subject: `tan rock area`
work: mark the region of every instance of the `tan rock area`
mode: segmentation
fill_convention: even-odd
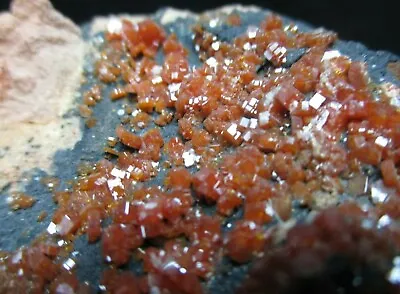
[[[78,117],[63,118],[64,114],[74,106],[75,94],[80,82],[84,51],[84,45],[79,27],[55,10],[49,0],[13,0],[10,6],[10,11],[0,13],[0,190],[9,183],[16,184],[24,173],[34,168],[50,171],[54,154],[58,149],[72,148],[81,137]]]

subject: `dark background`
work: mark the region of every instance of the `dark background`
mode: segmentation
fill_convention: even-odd
[[[388,50],[400,55],[400,15],[398,7],[399,0],[380,0],[376,1],[348,0],[276,0],[262,1],[258,0],[250,1],[241,0],[241,4],[253,4],[268,8],[295,18],[301,19],[316,26],[322,26],[337,31],[342,39],[359,41],[371,48]],[[192,0],[171,0],[167,1],[153,0],[78,0],[53,0],[54,6],[78,23],[88,20],[95,15],[124,12],[129,13],[151,13],[162,7],[170,6],[189,9],[195,11],[200,11],[231,3],[233,1],[223,0],[202,0],[198,1]],[[10,0],[0,0],[2,10],[6,9]]]

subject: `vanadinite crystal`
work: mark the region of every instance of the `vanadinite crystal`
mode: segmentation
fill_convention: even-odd
[[[104,93],[99,84],[108,84],[110,99],[125,102],[120,123],[114,127],[116,136],[105,138],[107,158],[81,169],[70,190],[55,192],[54,199],[58,205],[45,235],[29,247],[0,255],[0,293],[77,293],[87,293],[88,287],[80,284],[73,272],[78,260],[68,258],[74,239],[85,233],[89,243],[101,242],[101,257],[109,269],[103,272],[99,288],[106,293],[147,293],[194,294],[207,293],[206,282],[219,273],[219,266],[224,258],[234,265],[256,261],[240,293],[355,293],[399,293],[400,265],[399,257],[400,233],[397,223],[400,217],[400,111],[385,94],[377,95],[364,63],[353,60],[330,48],[337,38],[335,33],[325,31],[299,32],[292,26],[285,27],[280,16],[268,14],[258,26],[249,26],[243,34],[228,42],[207,31],[204,20],[212,27],[221,23],[231,26],[241,26],[240,14],[233,13],[216,19],[203,20],[193,27],[193,45],[202,64],[194,68],[189,62],[188,51],[177,37],[149,18],[136,24],[122,19],[120,32],[107,32],[94,70],[99,83],[85,93],[79,111],[84,118],[93,118]],[[129,264],[138,260],[144,265],[139,276],[127,270]],[[33,204],[24,198],[12,204],[17,210]],[[297,60],[289,62],[289,52],[302,52]],[[296,209],[303,212],[302,222],[297,224]],[[163,62],[159,63],[158,54],[164,54]],[[393,85],[392,93],[400,91]]]

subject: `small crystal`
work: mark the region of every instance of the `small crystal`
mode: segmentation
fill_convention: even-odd
[[[321,130],[327,121],[327,120],[329,116],[329,111],[326,110],[325,109],[317,119],[316,128],[319,130]]]
[[[309,104],[309,105],[315,109],[317,109],[323,104],[326,99],[324,96],[318,93],[317,93],[310,99]]]
[[[20,250],[18,250],[16,254],[13,255],[11,260],[13,264],[17,264],[18,263],[22,260],[22,251]]]
[[[396,285],[400,284],[400,266],[394,266],[389,273],[388,278],[388,279],[392,284],[396,284]]]
[[[177,101],[176,93],[179,91],[181,84],[182,83],[173,83],[168,86],[169,93],[170,91],[170,96],[172,101]]]
[[[254,118],[252,118],[250,119],[250,123],[249,127],[252,129],[255,129],[256,128],[258,124],[258,120]]]
[[[140,110],[137,109],[132,112],[132,116],[135,117],[140,113]]]
[[[47,230],[48,233],[51,234],[51,235],[56,233],[57,231],[57,225],[55,223],[51,222],[48,227]]]
[[[211,45],[211,46],[214,51],[218,51],[220,48],[220,42],[213,42]]]
[[[125,177],[126,172],[116,168],[113,168],[112,172],[111,170],[111,175],[112,175],[117,178],[121,178],[121,179]]]
[[[261,81],[263,80],[255,79],[250,83],[253,85],[257,87],[261,86],[263,82]]]
[[[275,87],[266,94],[263,99],[263,105],[267,107],[272,104],[276,95],[280,90],[281,89],[279,85],[278,87]]]
[[[270,61],[277,61],[286,62],[286,58],[285,55],[287,51],[287,49],[286,48],[279,45],[280,44],[276,42],[272,42],[274,43],[269,44],[266,51],[264,53],[264,57]]]
[[[329,107],[334,108],[332,109],[339,110],[341,107],[342,109],[342,104],[338,102],[332,101],[334,102],[330,102],[329,105]]]
[[[243,49],[246,50],[246,51],[251,49],[251,44],[248,42],[247,42],[243,45]]]
[[[374,221],[370,219],[363,219],[361,225],[364,229],[372,229],[374,225]]]
[[[362,127],[358,129],[358,133],[359,132],[361,133],[366,132],[366,128],[364,127]]]
[[[224,59],[224,63],[227,67],[228,66],[231,64],[232,64],[233,61],[230,59]]]
[[[105,177],[102,177],[98,178],[95,182],[95,184],[99,186],[107,182],[107,178]]]
[[[107,184],[110,190],[112,190],[117,187],[119,187],[123,188],[123,185],[121,181],[121,178],[114,178],[116,179],[111,179],[107,180]]]
[[[188,167],[192,166],[197,162],[199,161],[200,157],[201,156],[196,155],[194,150],[192,149],[189,150],[184,152],[182,156],[183,157],[185,166]]]
[[[259,125],[262,126],[267,125],[269,123],[270,119],[270,115],[269,111],[266,111],[259,114]]]
[[[387,215],[383,215],[379,220],[377,226],[378,228],[382,228],[386,226],[390,225],[391,221],[392,221],[390,217]]]
[[[384,187],[380,187],[383,186],[381,185],[376,184],[371,187],[371,196],[374,203],[381,203],[385,201],[388,196],[388,194],[385,190],[384,192]]]
[[[63,236],[70,233],[72,228],[74,227],[74,223],[68,215],[64,215],[64,216],[60,222],[61,223],[57,224],[57,233]]]
[[[267,215],[274,216],[275,212],[271,203],[269,202],[268,202],[265,207],[265,212]]]
[[[228,127],[227,132],[236,140],[240,137],[241,133],[237,130],[237,124],[234,123],[232,124]]]
[[[245,101],[242,106],[243,108],[244,109],[249,112],[254,114],[255,113],[256,113],[259,100],[258,99],[253,97],[249,101]]]
[[[218,24],[218,19],[212,19],[211,21],[210,19],[209,25],[212,29],[213,28],[217,26]]]
[[[250,119],[243,117],[242,117],[239,123],[239,125],[246,128],[249,127],[250,123]]]
[[[169,85],[168,86],[168,90],[171,92],[175,92],[179,90],[181,85],[181,83],[173,83]]]
[[[243,136],[243,140],[247,142],[250,141],[252,133],[250,132],[252,131],[247,131]]]
[[[159,84],[163,82],[163,80],[161,76],[158,76],[156,77],[151,80],[153,84]]]
[[[218,63],[216,59],[213,57],[211,57],[206,60],[206,64],[215,69],[216,68]]]
[[[125,202],[125,205],[124,212],[127,216],[128,215],[130,210],[130,204],[127,200],[127,202]]]
[[[247,35],[249,39],[254,39],[256,36],[259,29],[257,27],[253,26],[249,26],[247,30]]]
[[[376,144],[382,147],[386,147],[389,142],[390,141],[386,138],[382,136],[380,136],[376,138],[375,143]]]
[[[256,229],[257,226],[256,226],[255,222],[251,221],[250,223],[249,221],[249,228],[252,230]]]
[[[151,72],[154,76],[159,76],[161,74],[162,70],[162,66],[158,65],[154,65],[152,69]]]
[[[304,112],[305,111],[309,110],[310,103],[307,101],[302,101],[301,104],[301,108]],[[297,102],[296,100],[295,102]]]
[[[70,270],[74,268],[76,263],[75,262],[73,259],[69,258],[66,262],[63,263],[63,267],[67,270],[69,271]]]
[[[112,17],[109,21],[107,25],[107,30],[109,33],[116,34],[120,33],[122,29],[122,23],[120,19],[115,17]]]
[[[140,226],[141,234],[143,238],[146,238],[147,234],[146,236],[146,231],[144,227],[145,226]]]
[[[172,72],[171,75],[171,79],[177,79],[179,75],[179,73],[177,72]]]
[[[323,56],[322,59],[322,61],[328,60],[339,57],[341,56],[340,52],[337,50],[333,50],[329,51],[326,51]]]

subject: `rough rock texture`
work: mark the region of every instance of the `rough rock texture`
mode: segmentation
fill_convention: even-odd
[[[80,84],[81,70],[84,52],[84,46],[79,27],[56,11],[48,0],[16,0],[11,3],[10,12],[0,13],[0,144],[0,189],[10,182],[17,180],[24,172],[33,168],[49,169],[51,165],[51,160],[56,150],[62,148],[71,148],[80,137],[79,122],[77,118],[63,118],[64,114],[71,108],[74,96],[74,92]]]

